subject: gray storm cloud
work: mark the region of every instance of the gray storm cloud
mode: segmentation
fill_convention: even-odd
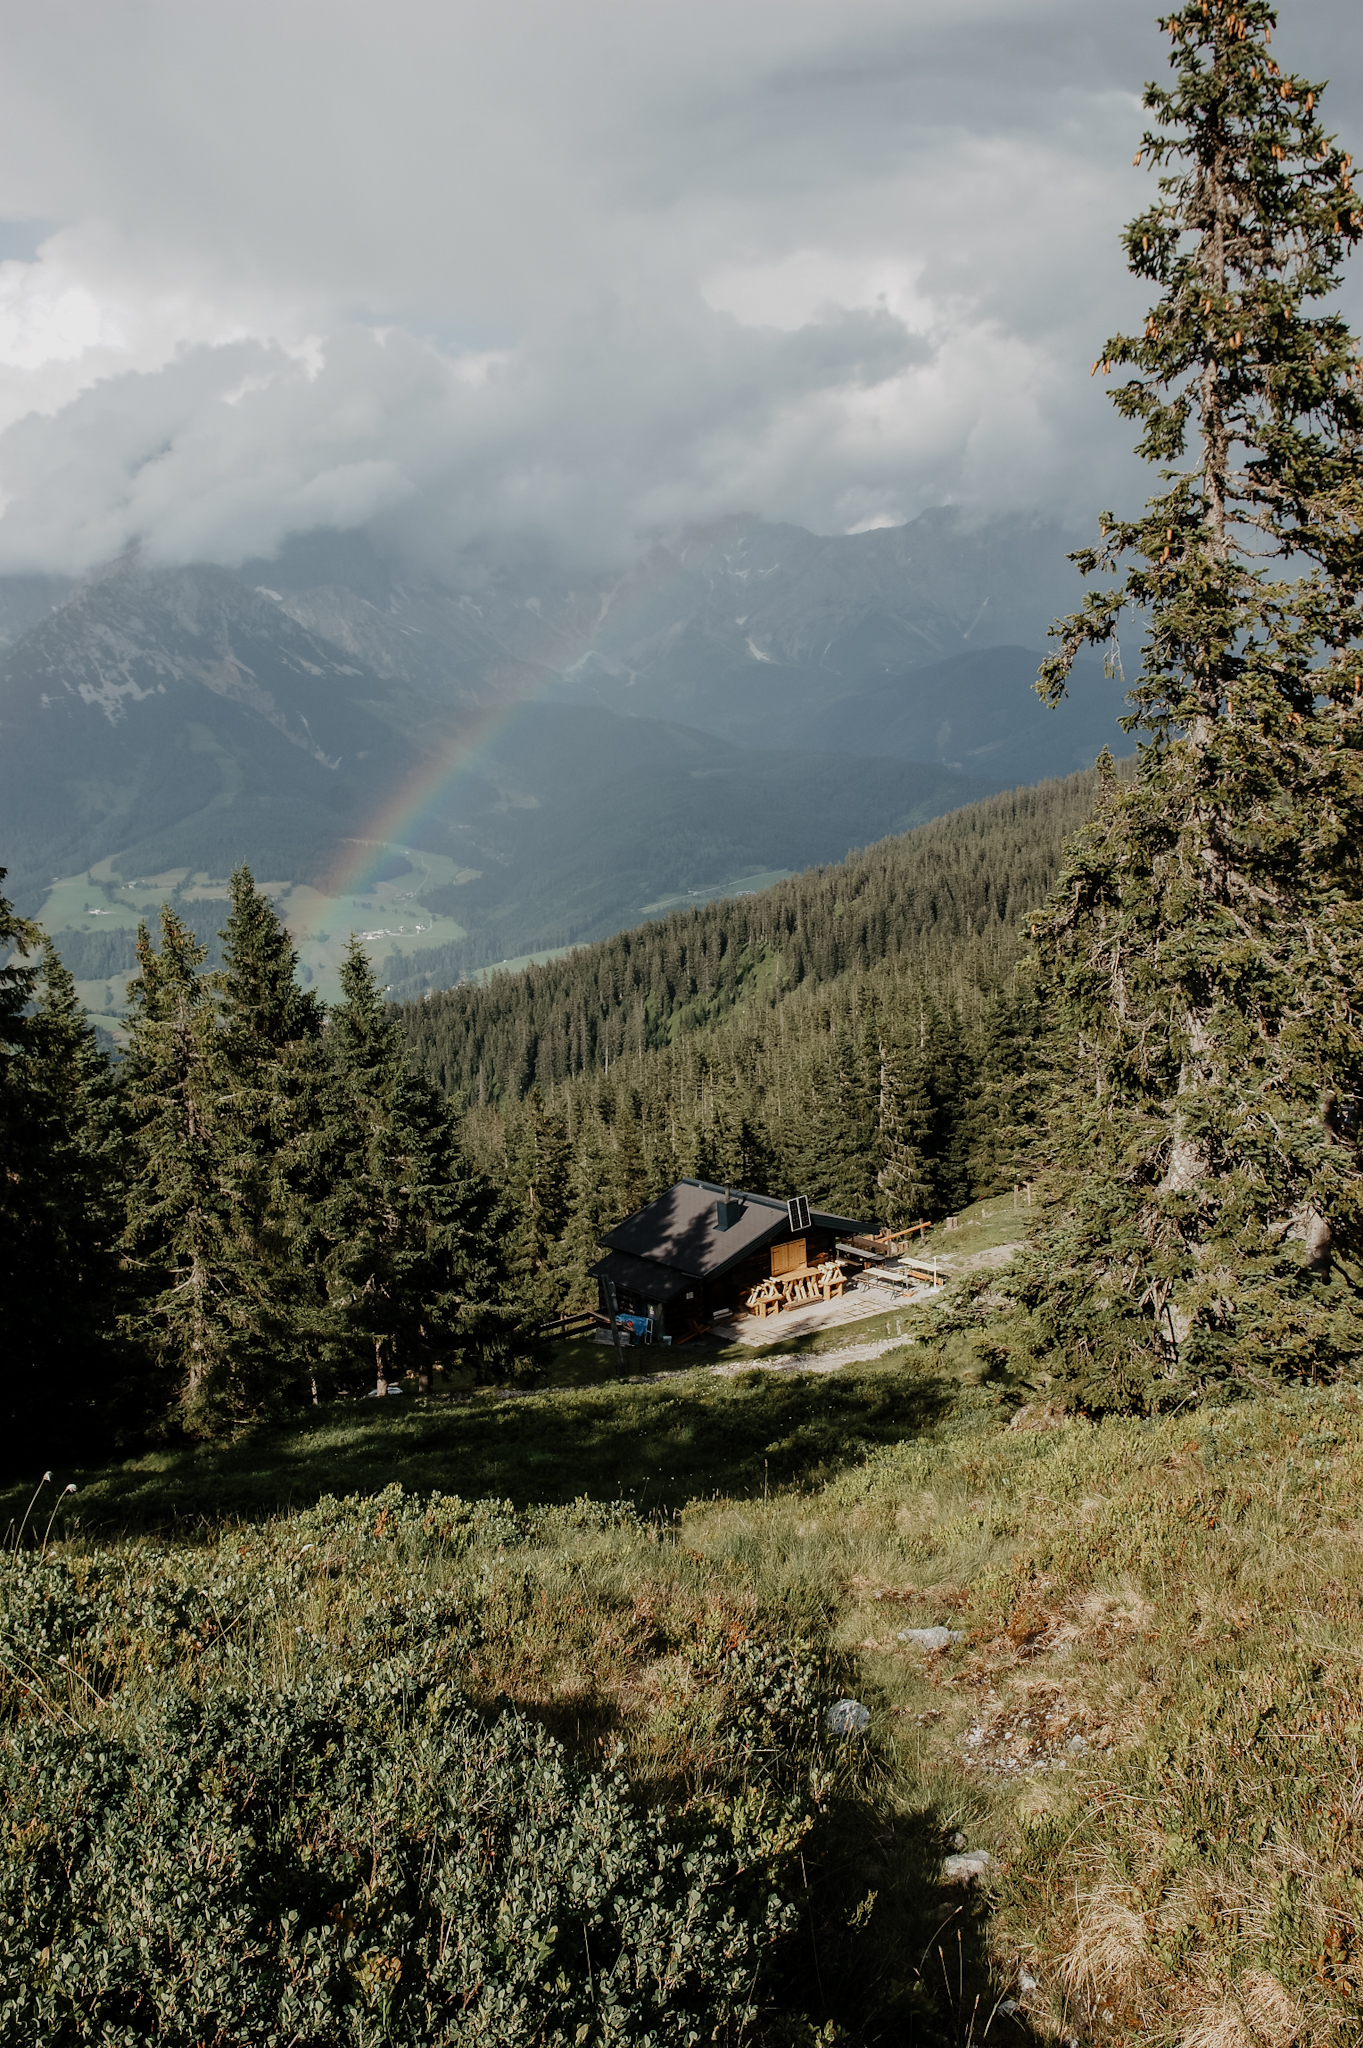
[[[0,568],[86,568],[137,542],[157,559],[242,561],[311,526],[388,526],[408,544],[443,550],[489,534],[535,532],[582,553],[622,554],[661,528],[742,508],[832,531],[898,521],[944,498],[982,509],[1048,505],[1081,513],[1140,488],[1121,429],[1086,374],[1099,341],[1141,308],[1115,240],[1148,187],[1130,168],[1141,84],[1165,59],[1152,17],[1126,0],[692,0],[508,1],[508,5],[222,0],[192,10],[161,0],[38,9],[9,0],[0,105],[0,214],[13,223],[20,253],[0,267]],[[1326,108],[1344,134],[1359,132],[1360,73],[1345,0],[1285,0],[1277,45],[1285,63],[1337,79]]]
[[[136,539],[155,559],[241,561],[308,527],[372,525],[410,507],[414,542],[434,524],[441,542],[461,542],[488,532],[561,531],[597,552],[624,546],[647,527],[741,503],[798,498],[806,452],[850,431],[847,418],[825,423],[814,409],[822,399],[844,414],[913,365],[932,369],[932,347],[882,310],[840,310],[790,333],[753,329],[697,306],[690,321],[606,303],[521,349],[452,358],[402,330],[344,326],[302,355],[257,340],[194,346],[160,369],[106,378],[49,414],[21,418],[0,439],[0,465],[11,500],[0,530],[9,566],[75,569],[110,558]],[[851,460],[849,479],[868,473],[867,463]]]

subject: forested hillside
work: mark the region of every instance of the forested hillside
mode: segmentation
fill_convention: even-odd
[[[1060,863],[1062,843],[1092,810],[1097,776],[1093,771],[990,798],[754,895],[678,912],[524,972],[459,986],[401,1006],[399,1013],[411,1046],[429,1079],[472,1104],[501,1103],[591,1072],[715,1023],[739,1004],[774,1011],[792,991],[826,985],[845,974],[895,963],[895,972],[972,1012],[1017,957],[1021,916],[1043,903]]]
[[[465,1105],[467,1139],[484,1172],[504,1190],[512,1220],[508,1241],[520,1290],[542,1313],[595,1299],[587,1274],[602,1231],[681,1176],[695,1175],[783,1196],[796,1190],[849,1216],[895,1224],[946,1214],[1023,1176],[1046,1066],[1041,1013],[1024,963],[1027,912],[1045,903],[1065,841],[1091,810],[1099,780],[1093,772],[989,800],[754,896],[672,916],[546,965],[402,1006],[399,1013],[424,1075]]]

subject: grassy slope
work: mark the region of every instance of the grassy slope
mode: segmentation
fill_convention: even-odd
[[[994,2039],[1059,2038],[1246,2048],[1356,2040],[1363,1978],[1363,1720],[1359,1706],[1363,1417],[1353,1391],[1281,1393],[1193,1417],[1061,1424],[1035,1403],[1013,1428],[1022,1391],[989,1384],[961,1340],[935,1344],[925,1324],[921,1341],[837,1374],[682,1371],[657,1384],[555,1390],[525,1400],[330,1411],[312,1427],[228,1451],[160,1454],[80,1479],[83,1525],[66,1554],[152,1523],[169,1524],[180,1570],[225,1552],[269,1594],[279,1642],[350,1600],[372,1599],[404,1565],[381,1503],[305,1560],[298,1525],[279,1514],[326,1491],[436,1488],[529,1501],[634,1495],[645,1515],[603,1530],[570,1509],[539,1517],[518,1548],[501,1532],[462,1556],[422,1564],[433,1591],[450,1582],[483,1628],[464,1675],[476,1699],[515,1701],[591,1754],[617,1753],[639,1783],[669,1801],[742,1797],[724,1763],[717,1651],[755,1635],[813,1644],[829,1681],[872,1707],[871,1733],[820,1791],[818,1824],[804,1846],[808,1922],[785,1955],[765,2039],[806,2042],[791,2013],[838,2025],[831,2041],[980,2035],[995,2005]],[[941,1858],[954,1832],[999,1859],[991,1915],[940,1882]],[[963,1639],[936,1654],[898,1642],[899,1629],[944,1623]],[[129,1564],[163,1576],[168,1566],[132,1535]]]

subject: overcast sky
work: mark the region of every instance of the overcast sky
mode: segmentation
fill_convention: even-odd
[[[89,567],[137,540],[160,559],[240,561],[309,526],[373,524],[437,555],[488,535],[542,534],[584,559],[626,556],[647,536],[738,509],[838,532],[905,520],[932,503],[1089,514],[1140,493],[1124,429],[1087,373],[1104,335],[1144,310],[1115,238],[1151,190],[1133,167],[1142,81],[1164,69],[1167,46],[1141,0],[267,0],[0,0],[6,56],[0,92],[0,569]],[[1274,48],[1284,65],[1334,80],[1324,115],[1363,158],[1363,51],[1355,0],[1283,0]],[[1358,320],[1363,283],[1355,276],[1345,302]]]

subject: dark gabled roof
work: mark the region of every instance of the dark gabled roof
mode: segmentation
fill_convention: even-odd
[[[665,1302],[676,1298],[693,1289],[695,1283],[693,1277],[655,1261],[639,1258],[623,1252],[612,1251],[588,1269],[589,1277],[608,1279],[629,1295],[657,1302]]]
[[[725,1187],[690,1179],[681,1181],[602,1237],[601,1242],[608,1249],[675,1270],[691,1278],[712,1278],[764,1246],[792,1237],[785,1201],[740,1190],[728,1190],[731,1209],[737,1211],[736,1220],[723,1232],[718,1227],[717,1204],[726,1200]],[[811,1210],[810,1225],[845,1236],[858,1232],[865,1226],[851,1219]]]

